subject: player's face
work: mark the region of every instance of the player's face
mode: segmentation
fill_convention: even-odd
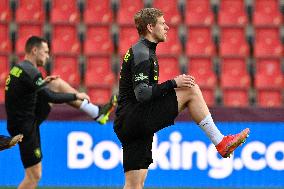
[[[49,58],[49,49],[47,43],[43,42],[41,46],[37,48],[35,55],[36,55],[36,62],[37,66],[44,66]]]
[[[170,28],[166,25],[165,20],[163,16],[157,18],[157,22],[155,26],[154,25],[152,34],[153,38],[157,41],[155,42],[162,42],[166,41],[167,37],[167,32],[169,29]]]

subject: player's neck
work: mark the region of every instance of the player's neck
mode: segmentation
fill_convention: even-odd
[[[24,59],[30,62],[31,64],[32,62],[32,66],[33,64],[36,68],[37,66],[36,61],[35,61],[33,57],[32,57],[27,54],[26,54]]]
[[[148,34],[145,36],[143,37],[151,42],[158,43],[156,40],[152,35]]]

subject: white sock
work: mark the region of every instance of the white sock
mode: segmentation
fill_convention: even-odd
[[[199,123],[199,127],[204,131],[211,141],[215,146],[221,142],[223,138],[224,137],[216,126],[211,116],[211,114],[209,114]]]
[[[80,108],[80,110],[84,111],[84,112],[92,118],[96,118],[98,115],[99,111],[99,107],[89,102],[88,100],[84,99],[84,100],[81,105]]]

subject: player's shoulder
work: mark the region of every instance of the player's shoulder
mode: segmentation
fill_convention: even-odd
[[[150,57],[149,48],[140,40],[135,44],[133,45],[131,49],[132,49],[134,60],[135,64],[137,64],[144,61],[149,59]]]
[[[33,79],[35,77],[39,74],[40,74],[39,70],[28,61],[24,60],[24,61],[18,63],[16,66],[17,67],[21,69],[28,75]]]

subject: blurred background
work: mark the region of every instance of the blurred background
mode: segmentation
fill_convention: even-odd
[[[186,164],[165,164],[165,160],[159,160],[146,185],[156,187],[240,187],[284,187],[283,177],[284,173],[284,97],[283,92],[284,76],[284,0],[278,0],[0,0],[0,120],[0,133],[6,133],[4,101],[4,93],[5,79],[10,68],[23,58],[25,40],[32,35],[43,36],[48,40],[52,56],[45,68],[41,69],[43,75],[58,75],[76,88],[89,94],[95,104],[105,104],[113,93],[117,93],[119,74],[122,58],[130,46],[139,39],[132,16],[143,7],[156,7],[163,11],[166,22],[169,26],[168,41],[158,45],[157,52],[160,68],[160,83],[184,72],[194,76],[214,117],[220,124],[222,132],[237,132],[248,125],[252,128],[252,139],[236,156],[234,160],[222,161],[217,156],[210,162],[210,145],[207,140],[191,121],[185,111],[179,116],[176,125],[157,135],[158,144],[163,141],[171,144],[204,141],[204,145],[184,148],[181,153],[205,147],[200,156],[196,155],[179,157],[171,158],[170,147],[166,155],[170,162],[183,162],[183,158],[188,157],[197,164],[192,167]],[[94,148],[102,142],[108,141],[106,149],[101,149],[101,158],[104,163],[119,161],[119,144],[111,129],[112,122],[102,129],[95,123],[91,123],[86,116],[64,106],[56,106],[45,124],[51,126],[43,127],[43,151],[46,155],[43,179],[40,186],[88,186],[92,187],[105,186],[122,186],[123,182],[121,164],[104,169],[95,163],[84,169],[76,164],[68,164],[68,160],[83,161],[89,156],[81,151],[71,151],[79,146],[70,146],[73,140],[85,144],[80,134],[73,131],[81,131],[91,137]],[[24,175],[22,171],[13,179],[16,170],[22,170],[17,148],[0,153],[0,186],[16,186]],[[210,165],[222,171],[216,175],[224,174],[224,167],[231,167],[232,175],[210,177],[204,170],[210,170]],[[61,173],[67,175],[65,181],[53,176]],[[204,156],[208,164],[198,164]],[[11,167],[9,163],[15,157],[15,165]],[[63,140],[55,146],[53,142],[59,139]],[[55,155],[60,152],[57,161],[53,162]],[[58,174],[54,174],[54,167],[58,167]],[[271,176],[274,180],[267,179],[267,175]],[[191,125],[186,130],[183,125]],[[184,136],[186,132],[194,136]],[[78,138],[70,139],[73,134]],[[94,178],[98,173],[100,178]],[[162,179],[169,177],[173,179]]]

